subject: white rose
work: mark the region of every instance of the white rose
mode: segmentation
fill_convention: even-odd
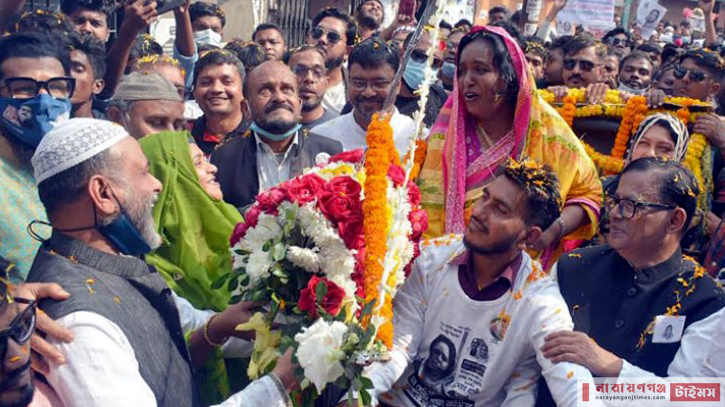
[[[328,382],[333,382],[343,374],[345,370],[341,362],[345,355],[339,349],[343,344],[343,337],[347,330],[347,326],[343,322],[335,321],[329,324],[320,318],[312,326],[303,328],[301,332],[295,335],[295,341],[299,343],[296,355],[300,365],[304,369],[305,377],[313,383],[320,393]]]

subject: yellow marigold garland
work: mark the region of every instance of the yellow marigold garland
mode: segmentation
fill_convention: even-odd
[[[365,161],[365,198],[363,205],[365,244],[365,253],[364,264],[365,270],[364,289],[366,302],[377,302],[380,292],[386,288],[382,286],[382,277],[384,272],[383,261],[387,248],[387,189],[388,185],[387,174],[391,158],[392,130],[389,117],[382,119],[376,114],[368,128],[366,137],[368,148]],[[392,298],[385,296],[386,300],[378,312],[372,312],[384,318],[385,322],[379,327],[377,336],[389,349],[392,345]],[[397,153],[393,147],[393,157],[397,157]],[[364,326],[368,325],[370,321],[363,321]]]

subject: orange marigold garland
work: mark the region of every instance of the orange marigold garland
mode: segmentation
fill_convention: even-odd
[[[365,198],[363,205],[365,244],[365,257],[364,261],[365,271],[365,302],[375,302],[374,310],[379,308],[377,302],[384,283],[382,280],[384,271],[383,262],[387,248],[387,188],[388,184],[387,175],[389,164],[391,159],[392,129],[390,125],[390,117],[381,118],[376,114],[368,128],[367,135],[367,142],[368,148],[365,161]],[[377,312],[373,311],[373,316],[378,315],[384,318],[384,323],[378,328],[378,337],[389,349],[392,345],[392,298],[385,296],[386,300]],[[368,326],[370,321],[363,321],[364,326]]]
[[[567,95],[563,100],[563,106],[560,112],[561,115],[570,127],[574,126],[573,125],[573,121],[576,113],[576,97],[571,95]]]
[[[634,125],[636,115],[641,114],[641,108],[647,109],[646,102],[646,98],[642,96],[634,96],[628,100],[624,110],[620,127],[615,140],[614,146],[611,151],[611,156],[619,159],[623,159],[626,152],[627,144],[632,133],[636,128]],[[637,117],[640,122],[645,117]]]
[[[419,139],[415,141],[416,145],[414,158],[413,165],[410,175],[410,180],[415,181],[417,178],[421,169],[427,153],[427,143],[423,140]],[[407,153],[403,161],[407,163],[410,158],[410,152]]]

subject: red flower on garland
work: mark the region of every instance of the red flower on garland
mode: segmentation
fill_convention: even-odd
[[[323,188],[326,182],[323,178],[315,174],[309,174],[302,177],[294,179],[284,185],[288,190],[290,198],[301,205],[303,205],[314,200],[319,191]]]
[[[309,281],[306,288],[302,289],[298,305],[299,309],[310,314],[313,318],[317,318],[318,314],[317,307],[317,303],[328,313],[334,317],[338,315],[341,309],[343,300],[345,296],[344,290],[339,286],[330,280],[316,276],[313,276]],[[326,285],[326,293],[323,299],[317,299],[317,288],[320,283]]]
[[[362,189],[360,184],[352,178],[347,176],[334,177],[326,186],[326,189],[322,191],[318,194],[318,199],[317,206],[326,217],[333,222],[338,223],[350,222],[353,216],[358,216],[361,212],[361,203],[360,196]]]
[[[259,194],[256,199],[259,208],[262,212],[273,215],[279,215],[278,208],[282,202],[291,200],[288,190],[282,187],[274,187]]]
[[[427,213],[421,209],[417,209],[410,212],[409,217],[411,223],[412,229],[411,238],[414,242],[418,242],[428,227],[428,220]]]
[[[409,180],[408,187],[408,198],[411,206],[414,207],[419,205],[421,201],[421,195],[420,191],[418,187],[414,182],[410,181]]]
[[[361,162],[365,152],[365,150],[361,148],[340,153],[330,158],[328,162],[330,163],[341,162],[356,164]]]
[[[246,234],[247,230],[257,225],[258,219],[261,212],[260,208],[257,206],[252,206],[244,216],[244,221],[237,224],[230,238],[230,243],[231,247],[235,246]]]
[[[401,166],[394,165],[390,165],[388,169],[388,174],[387,172],[388,177],[392,180],[394,187],[400,187],[403,183],[405,179],[405,173]]]

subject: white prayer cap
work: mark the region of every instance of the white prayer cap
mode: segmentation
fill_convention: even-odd
[[[87,118],[72,118],[57,125],[43,137],[34,154],[31,161],[33,166],[36,185],[47,179],[89,159],[108,149],[122,140],[126,137],[130,137],[127,131],[121,126],[110,121]]]

